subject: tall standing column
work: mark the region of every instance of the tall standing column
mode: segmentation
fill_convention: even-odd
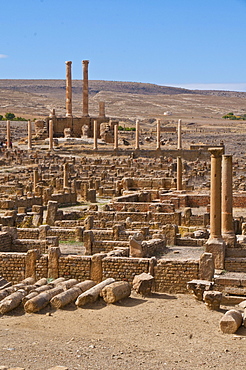
[[[100,101],[99,104],[99,116],[100,118],[104,118],[105,116],[105,103],[104,101]]]
[[[89,60],[83,60],[83,96],[83,116],[87,117],[89,116],[88,103],[88,68]]]
[[[157,144],[156,148],[159,149],[160,149],[160,119],[158,119],[157,122]]]
[[[34,193],[38,182],[38,169],[34,169],[33,172],[33,191]]]
[[[49,120],[49,149],[52,150],[53,148],[53,120]]]
[[[68,178],[69,176],[68,177],[69,170],[69,166],[67,162],[65,164],[64,162],[63,169],[63,188],[68,188],[69,186]]]
[[[221,166],[223,150],[222,148],[210,148],[209,151],[211,154],[211,174],[210,197],[210,237],[206,245],[206,251],[213,254],[215,264],[215,268],[222,269],[224,268],[225,250],[225,244],[223,240],[221,234]]]
[[[182,133],[181,134],[182,126],[182,121],[180,118],[178,121],[178,140],[177,149],[182,149],[182,141],[181,137]]]
[[[28,120],[28,150],[31,150],[32,148],[32,129],[31,122],[32,121]]]
[[[114,127],[114,149],[117,150],[118,148],[118,124],[115,124]]]
[[[10,149],[11,147],[11,139],[10,126],[10,122],[11,121],[7,120],[7,133],[6,137],[7,141],[7,149]]]
[[[98,121],[94,120],[94,144],[93,149],[96,150],[97,150],[98,147],[97,142],[97,122]]]
[[[66,116],[68,117],[72,117],[72,80],[71,67],[72,63],[73,62],[69,61],[64,62],[66,63]]]
[[[136,132],[135,141],[136,139],[135,144],[135,149],[138,150],[139,148],[139,121],[137,118],[136,123]]]
[[[182,159],[179,155],[177,158],[177,190],[182,190]]]
[[[223,155],[222,158],[222,215],[221,213],[222,219],[222,236],[226,243],[231,246],[235,246],[235,235],[233,223],[233,203],[232,180],[232,155]]]

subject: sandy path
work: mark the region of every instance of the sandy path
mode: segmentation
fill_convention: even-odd
[[[17,309],[10,315],[0,317],[1,330],[0,335],[0,365],[15,366],[20,366],[26,369],[47,369],[54,365],[66,366],[70,369],[144,369],[148,370],[165,369],[245,369],[245,357],[244,353],[246,333],[246,329],[241,328],[236,335],[224,335],[219,330],[219,321],[225,311],[217,312],[209,311],[203,303],[195,301],[190,295],[178,295],[156,294],[152,297],[144,299],[136,296],[115,305],[105,305],[102,300],[89,307],[76,309],[74,305],[70,305],[66,310],[53,311],[47,309],[38,314],[24,314],[22,309]]]

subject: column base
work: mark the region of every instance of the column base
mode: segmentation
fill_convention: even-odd
[[[226,233],[222,234],[222,237],[226,244],[230,247],[235,247],[236,243],[236,236],[233,232],[231,233]]]
[[[214,264],[216,269],[224,269],[225,253],[226,248],[226,244],[222,238],[210,238],[205,245],[205,252],[210,253],[212,253],[214,260]]]

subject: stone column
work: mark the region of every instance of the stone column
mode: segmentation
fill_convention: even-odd
[[[177,149],[182,149],[182,145],[181,132],[181,127],[182,121],[180,118],[178,121],[178,140]]]
[[[221,164],[222,160],[223,148],[210,148],[209,151],[211,154],[211,174],[210,197],[210,237],[206,245],[206,252],[212,253],[214,258],[215,264],[215,268],[220,269],[224,269],[225,249],[225,244],[222,238],[221,233]]]
[[[139,148],[139,121],[137,118],[136,123],[136,131],[135,136],[136,134],[135,138],[136,142],[135,140],[135,149],[138,150]]]
[[[49,150],[52,150],[53,148],[53,120],[49,120]]]
[[[115,124],[114,127],[114,149],[117,150],[118,150],[118,124]]]
[[[66,116],[68,117],[72,117],[72,86],[71,67],[72,63],[73,62],[69,61],[64,62],[66,63]]]
[[[105,116],[105,103],[104,101],[100,101],[99,104],[99,116],[100,118],[104,118]]]
[[[33,171],[33,191],[34,193],[38,182],[38,171],[39,170],[35,169]]]
[[[83,60],[83,96],[83,115],[84,117],[88,117],[89,116],[88,109],[88,67],[89,61],[87,60]]]
[[[31,122],[32,121],[28,120],[28,150],[31,150],[32,148],[32,129]]]
[[[98,146],[97,141],[97,122],[98,121],[94,120],[94,144],[93,149],[96,150],[97,150]]]
[[[222,236],[226,243],[231,246],[235,246],[235,241],[236,241],[233,223],[233,203],[232,180],[232,155],[223,155],[222,158],[222,215],[221,213],[222,219]]]
[[[10,149],[11,147],[11,139],[10,126],[10,122],[11,121],[7,120],[7,137],[6,135],[7,143],[7,149]]]
[[[182,190],[182,159],[179,155],[177,158],[177,190]]]
[[[156,149],[160,149],[160,122],[161,122],[159,118],[157,121],[157,144]]]
[[[68,188],[69,186],[68,179],[69,175],[68,177],[69,171],[69,166],[67,162],[65,164],[64,162],[63,169],[63,188]]]

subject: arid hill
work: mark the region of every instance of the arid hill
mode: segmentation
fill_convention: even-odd
[[[152,84],[131,82],[103,81],[89,80],[90,106],[90,115],[98,115],[98,101],[105,101],[106,105],[106,114],[111,117],[128,117],[134,119],[137,117],[141,118],[156,117],[163,118],[164,111],[171,111],[173,116],[183,118],[201,117],[206,118],[219,118],[228,112],[233,111],[239,114],[245,112],[244,110],[246,93],[240,92],[218,91],[192,90],[163,86]],[[53,107],[58,115],[65,115],[65,80],[11,80],[5,79],[0,81],[0,114],[4,114],[7,112],[12,112],[18,115],[25,115],[29,118],[44,116],[48,115]],[[73,114],[79,116],[82,110],[82,80],[73,80]]]

